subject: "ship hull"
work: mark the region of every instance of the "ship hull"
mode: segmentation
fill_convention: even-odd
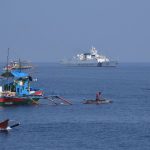
[[[68,66],[74,66],[89,67],[116,67],[117,66],[117,62],[116,61],[104,62],[101,63],[96,61],[97,62],[93,61],[95,62],[89,61],[80,61],[82,62],[78,61],[76,62],[68,62],[62,63],[63,65]]]
[[[71,59],[65,60],[66,59],[61,60],[61,63],[65,65],[72,66],[89,66],[93,67],[91,66],[98,67],[115,67],[117,64],[117,62],[111,59],[110,59],[103,55],[99,54],[98,53],[98,52],[95,47],[91,46],[93,47],[90,50],[90,52],[86,53],[77,54],[76,56]]]
[[[36,98],[37,97],[33,98],[19,97],[0,97],[0,106],[4,106],[15,105],[19,105],[32,104],[36,104],[39,99],[38,97]]]
[[[115,61],[111,61],[109,62],[105,62],[99,63],[101,62],[97,63],[97,67],[116,67],[117,66],[117,62]]]

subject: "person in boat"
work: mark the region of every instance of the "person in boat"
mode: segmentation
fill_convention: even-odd
[[[96,95],[96,100],[97,102],[101,100],[100,98],[101,94],[101,92],[97,92]]]
[[[9,125],[9,119],[7,119],[1,122],[0,123],[0,131],[7,131],[15,127],[20,125],[20,123],[16,123],[10,126]]]

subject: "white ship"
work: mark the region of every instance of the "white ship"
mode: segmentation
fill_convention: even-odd
[[[105,67],[115,67],[117,65],[117,61],[113,61],[106,57],[106,56],[99,54],[98,53],[95,47],[93,47],[91,48],[89,53],[86,53],[78,54],[70,60],[62,60],[61,63],[66,65],[77,66],[90,66]]]

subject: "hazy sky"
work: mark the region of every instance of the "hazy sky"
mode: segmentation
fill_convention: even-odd
[[[78,53],[88,51],[91,46],[95,46],[100,52],[112,58],[122,62],[150,62],[150,0],[0,0],[0,61],[5,61],[8,47],[10,48],[10,55],[13,59],[14,57],[33,61],[34,62],[45,62],[58,61],[64,58],[69,58]]]

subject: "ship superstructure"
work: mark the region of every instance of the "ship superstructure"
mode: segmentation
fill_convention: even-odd
[[[115,61],[110,60],[109,58],[101,54],[98,54],[98,52],[95,47],[93,47],[91,48],[89,53],[84,53],[78,54],[74,57],[73,58],[73,59],[65,61],[64,59],[62,62],[62,63],[67,65],[82,66],[96,66],[101,67],[103,66],[108,67],[106,66],[110,67],[113,67],[117,65],[117,62]]]

